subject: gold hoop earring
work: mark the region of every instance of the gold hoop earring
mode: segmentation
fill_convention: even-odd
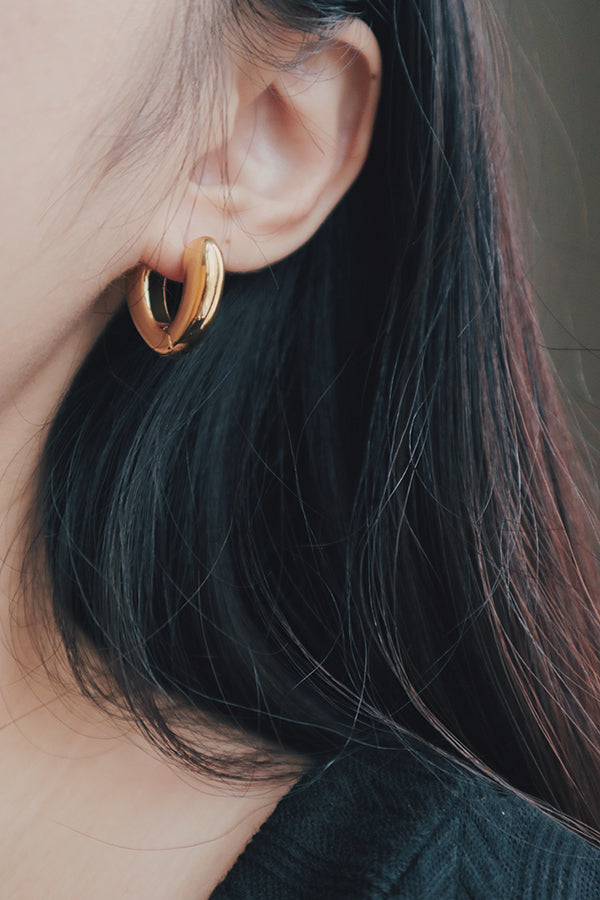
[[[199,339],[203,330],[213,317],[221,297],[224,278],[224,260],[219,247],[211,238],[203,237],[193,241],[186,247],[183,258],[184,272],[183,292],[177,313],[172,321],[167,306],[164,278],[162,291],[150,291],[149,281],[152,270],[141,264],[130,273],[127,283],[127,301],[133,322],[144,341],[156,352],[162,355],[168,355],[187,350]]]

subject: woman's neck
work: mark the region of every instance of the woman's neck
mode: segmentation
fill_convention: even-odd
[[[53,706],[65,692],[50,680],[40,658],[40,647],[56,648],[56,640],[49,623],[53,620],[46,614],[49,598],[43,574],[25,591],[25,562],[35,558],[30,554],[41,455],[48,427],[67,387],[122,295],[118,285],[98,301],[92,314],[89,309],[74,320],[65,323],[61,336],[45,345],[39,333],[24,337],[20,348],[9,350],[16,363],[11,369],[8,358],[0,362],[0,372],[4,375],[0,391],[0,726],[13,719],[29,715],[38,705]]]

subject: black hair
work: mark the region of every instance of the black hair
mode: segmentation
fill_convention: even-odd
[[[391,0],[339,3],[239,0],[234,8],[236,24],[261,17],[314,34],[353,13],[366,18],[382,48],[384,84],[371,152],[357,183],[304,248],[263,272],[229,277],[215,323],[195,351],[174,360],[158,358],[139,340],[124,310],[115,317],[74,380],[49,432],[40,477],[39,523],[52,584],[53,612],[73,670],[87,694],[118,705],[165,751],[191,766],[220,775],[244,776],[263,759],[271,773],[288,753],[323,762],[359,743],[382,745],[414,733],[472,761],[580,820],[600,826],[599,693],[596,537],[594,518],[583,497],[572,444],[541,344],[518,246],[507,172],[509,157],[495,80],[494,26],[482,22],[482,5],[471,0]],[[245,736],[235,752],[204,743],[202,723]],[[242,750],[256,739],[262,755]]]

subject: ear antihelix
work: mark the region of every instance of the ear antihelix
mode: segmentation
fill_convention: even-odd
[[[223,256],[217,243],[209,237],[202,237],[193,241],[186,247],[183,258],[184,280],[181,300],[176,315],[172,320],[167,306],[165,290],[166,279],[162,279],[162,290],[152,290],[150,284],[151,269],[144,265],[137,266],[128,276],[127,287],[127,301],[133,322],[141,336],[151,349],[161,355],[177,354],[188,350],[198,342],[204,330],[214,316],[222,293],[225,270]]]

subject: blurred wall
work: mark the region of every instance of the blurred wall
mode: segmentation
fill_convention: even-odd
[[[600,0],[498,0],[508,25],[508,36],[514,67],[514,82],[520,134],[525,154],[526,187],[532,203],[535,229],[532,279],[538,294],[540,314],[544,335],[584,431],[592,445],[596,464],[600,463]]]

